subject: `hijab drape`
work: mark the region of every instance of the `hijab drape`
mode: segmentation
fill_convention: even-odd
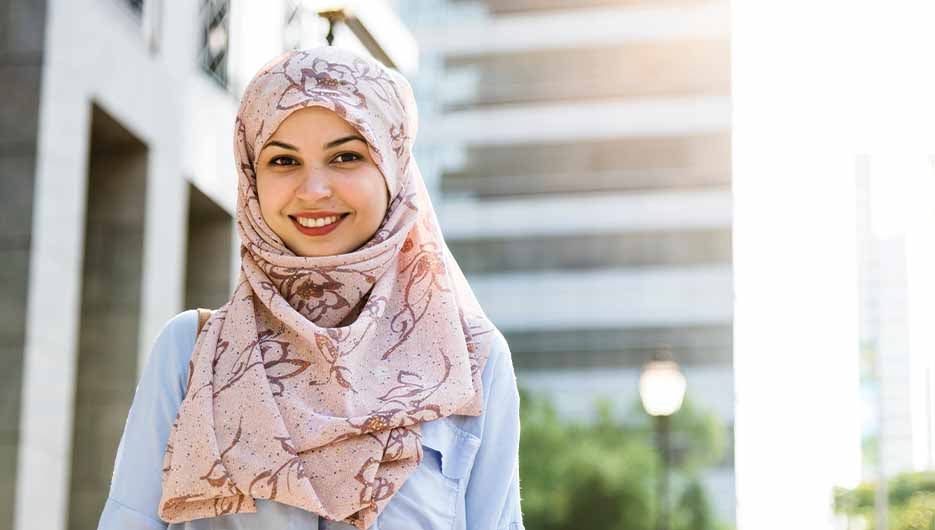
[[[481,378],[494,330],[445,243],[412,149],[417,127],[417,112],[411,87],[402,75],[378,62],[338,48],[326,47],[284,53],[262,68],[247,86],[235,121],[234,144],[238,184],[236,222],[241,241],[239,282],[227,303],[216,310],[197,337],[191,358],[186,393],[172,427],[164,458],[160,518],[170,523],[256,510],[255,499],[267,499],[303,509],[366,530],[422,460],[420,423],[456,414],[480,416],[483,403]],[[349,122],[367,141],[370,153],[385,179],[391,199],[379,230],[361,248],[346,254],[316,257],[296,256],[265,223],[258,203],[255,168],[257,153],[291,111],[311,106],[327,107]]]

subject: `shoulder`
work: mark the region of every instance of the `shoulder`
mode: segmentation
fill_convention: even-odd
[[[487,422],[488,417],[498,415],[496,409],[510,406],[512,401],[519,399],[511,352],[507,339],[498,329],[494,328],[492,332],[490,351],[482,369],[483,411],[480,416],[471,416],[461,415],[448,417],[457,428],[470,434],[479,439],[483,437],[484,426]]]
[[[512,356],[510,348],[506,338],[500,330],[495,328],[492,333],[490,353],[484,367],[483,378],[485,393],[484,398],[486,407],[491,391],[495,391],[495,387],[511,386],[515,386],[515,375],[512,360]]]
[[[167,320],[160,331],[155,341],[155,345],[175,349],[187,347],[189,345],[194,345],[198,322],[198,311],[195,309],[189,309],[179,313]]]
[[[146,371],[164,380],[165,384],[174,384],[184,392],[184,388],[188,375],[188,365],[195,341],[198,322],[198,311],[193,309],[183,311],[168,319],[159,332],[155,340],[146,363]]]

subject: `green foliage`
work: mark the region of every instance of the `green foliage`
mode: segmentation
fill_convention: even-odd
[[[619,530],[651,528],[653,520],[651,484],[644,477],[653,475],[653,454],[640,444],[624,443],[615,449],[604,444],[600,440],[584,439],[575,449],[564,455],[562,466],[566,471],[566,480],[571,480],[565,521],[573,521],[576,528],[605,528]]]
[[[691,477],[696,476],[701,470],[715,466],[723,460],[727,445],[727,435],[724,427],[715,415],[698,407],[686,396],[680,409],[670,417],[672,459],[674,468]],[[643,411],[641,402],[637,401],[631,405],[628,416],[634,419],[635,424],[648,440],[652,441],[654,425],[651,418]]]
[[[569,500],[566,487],[560,487],[566,470],[558,468],[557,461],[566,451],[569,435],[559,419],[552,403],[545,400],[535,399],[521,388],[520,393],[521,419],[520,460],[521,493],[524,516],[524,521],[528,527],[541,530],[560,528],[567,516]]]
[[[655,490],[660,461],[654,442],[652,424],[641,409],[616,419],[611,400],[598,401],[594,422],[568,422],[560,419],[551,400],[520,388],[522,426],[520,456],[521,495],[526,528],[538,530],[576,530],[580,528],[600,528],[610,530],[651,530],[655,527],[656,509]],[[724,430],[710,413],[702,412],[687,402],[682,410],[671,418],[673,441],[679,440],[678,456],[672,471],[674,479],[682,477],[685,486],[680,490],[672,488],[677,500],[672,513],[673,530],[715,530],[719,527],[703,488],[695,476],[703,468],[722,459],[725,446]]]
[[[893,528],[900,530],[931,530],[935,529],[935,493],[927,492],[919,492],[910,496],[907,500],[903,508],[895,513],[893,519]]]
[[[874,508],[875,488],[875,484],[871,483],[863,483],[852,489],[848,489],[839,487],[835,487],[833,496],[834,510],[837,513],[854,516],[857,515],[866,515],[872,512]]]
[[[693,479],[685,487],[677,504],[680,508],[673,522],[673,530],[693,530],[701,528],[707,529],[715,528],[716,520],[703,487],[697,479]]]
[[[924,492],[935,493],[935,472],[917,472],[915,473],[907,473],[898,475],[891,479],[889,485],[889,498],[891,504],[902,506],[908,504],[909,500],[915,496],[918,492]]]
[[[888,480],[889,524],[891,530],[935,530],[935,471],[902,473]],[[834,494],[834,508],[836,512],[850,516],[863,518],[871,530],[875,528],[875,519],[874,515],[876,482],[865,482],[852,489],[836,488]]]

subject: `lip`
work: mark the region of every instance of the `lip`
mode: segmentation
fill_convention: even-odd
[[[311,236],[321,236],[329,233],[338,227],[349,214],[348,213],[330,212],[317,212],[314,214],[296,214],[296,216],[289,216],[294,226],[303,234]],[[314,218],[331,216],[332,215],[338,215],[339,219],[332,224],[321,227],[306,227],[297,222],[296,217]]]
[[[342,215],[349,212],[323,211],[317,211],[313,212],[302,212],[291,215],[293,217],[314,218],[329,217],[327,216]]]

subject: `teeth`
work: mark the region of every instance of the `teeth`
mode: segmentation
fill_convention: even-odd
[[[308,227],[320,227],[331,224],[337,221],[340,216],[328,216],[330,217],[318,218],[316,219],[304,217],[296,217],[297,221],[303,226]]]

